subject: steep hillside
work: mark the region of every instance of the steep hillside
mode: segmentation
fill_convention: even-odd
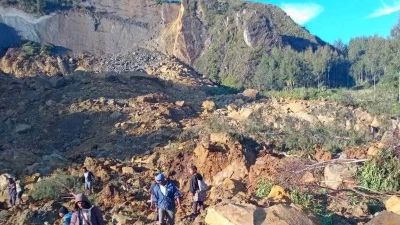
[[[188,64],[193,65],[202,72],[212,77],[219,73],[224,74],[235,72],[242,74],[254,71],[260,53],[269,51],[272,47],[283,46],[289,46],[297,50],[303,50],[309,47],[313,48],[326,44],[296,24],[279,8],[268,4],[246,3],[239,1],[225,1],[219,0],[205,1],[201,0],[176,2],[164,2],[158,4],[154,1],[117,1],[103,0],[101,1],[88,1],[80,7],[43,16],[34,15],[10,8],[0,8],[0,28],[2,32],[18,34],[23,38],[37,42],[46,42],[77,52],[85,51],[100,55],[105,53],[124,54],[131,52],[138,47],[144,47],[170,54],[179,58]],[[10,37],[1,43],[3,48],[11,45],[20,43],[20,39]]]

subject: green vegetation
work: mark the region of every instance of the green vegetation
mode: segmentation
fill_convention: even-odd
[[[301,129],[296,129],[294,122],[289,121],[285,128],[284,135],[283,139],[286,146],[285,147],[289,149],[301,150],[307,155],[314,155],[314,146],[318,145],[319,146],[334,153],[338,152],[343,148],[349,146],[354,146],[362,144],[368,142],[371,136],[367,133],[359,132],[354,131],[353,129],[347,130],[343,127],[336,126],[332,125],[321,125],[313,126],[306,122],[302,122]]]
[[[56,200],[63,196],[70,196],[69,189],[77,193],[82,192],[82,186],[80,182],[80,178],[78,176],[74,176],[62,174],[59,174],[52,177],[45,178],[34,184],[32,191],[28,194],[36,201],[41,200]]]
[[[264,179],[266,178],[261,178],[257,183],[256,189],[255,191],[255,195],[258,197],[262,198],[268,196],[271,190],[273,185],[274,185],[272,181],[270,180]]]
[[[360,170],[359,169],[358,178],[362,186],[369,189],[376,191],[381,191],[385,192],[390,191],[400,191],[400,164],[398,163],[398,159],[393,150],[386,150],[381,152],[378,156],[366,162]]]
[[[0,5],[8,7],[15,7],[29,13],[46,14],[59,10],[64,10],[74,8],[79,8],[80,6],[81,1],[79,0],[0,0]]]
[[[37,55],[49,56],[53,54],[54,48],[54,46],[48,43],[39,44],[35,42],[33,42],[29,41],[22,45],[20,54],[19,55],[20,57],[27,58]]]
[[[309,209],[315,213],[317,214],[321,214],[323,211],[323,207],[315,197],[311,194],[303,192],[297,189],[295,189],[290,192],[290,197],[291,201],[295,204],[300,205],[305,208]]]
[[[285,127],[282,129],[277,129],[264,123],[259,122],[264,120],[256,113],[246,120],[242,121],[240,127],[233,126],[226,117],[214,116],[206,119],[205,129],[211,132],[223,132],[232,134],[239,137],[251,138],[259,142],[262,142],[266,140],[277,140],[280,144],[274,147],[278,150],[284,151],[289,150],[300,150],[303,152],[303,156],[308,156],[313,155],[315,146],[318,146],[334,153],[340,152],[345,147],[363,144],[371,140],[371,136],[366,132],[355,131],[352,129],[348,130],[344,127],[336,124],[328,125],[321,124],[314,126],[307,122],[302,122],[294,118],[289,118],[285,120]],[[338,112],[336,117],[351,119],[352,114],[347,114],[344,112]],[[296,129],[300,123],[301,129]]]
[[[275,6],[267,5],[261,9],[256,7],[251,3],[240,1],[225,1],[211,0],[203,3],[204,15],[204,23],[208,27],[210,44],[202,55],[195,63],[196,67],[214,81],[230,87],[241,88],[255,88],[265,92],[269,95],[307,99],[326,99],[339,102],[348,106],[361,107],[376,115],[384,114],[396,117],[400,116],[400,105],[398,101],[398,78],[400,74],[400,23],[393,27],[392,36],[388,38],[383,38],[375,36],[354,38],[346,45],[339,40],[335,42],[333,46],[327,45],[294,23]],[[240,18],[236,18],[239,11],[243,11],[244,7],[249,10],[256,9],[260,12],[256,14],[241,14]],[[251,35],[245,40],[243,33],[251,31]],[[331,89],[345,87],[350,89]],[[246,42],[252,42],[250,48]]]

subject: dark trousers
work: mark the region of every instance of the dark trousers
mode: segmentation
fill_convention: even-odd
[[[204,210],[204,202],[202,201],[194,201],[192,202],[192,206],[193,212],[192,210],[193,215],[197,215],[197,209],[199,205],[200,209],[200,210]]]
[[[15,206],[16,204],[17,193],[16,190],[11,190],[9,193],[10,202],[12,206]]]

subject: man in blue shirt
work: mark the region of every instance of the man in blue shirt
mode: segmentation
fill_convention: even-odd
[[[170,225],[174,225],[175,221],[176,205],[177,203],[178,208],[182,210],[180,199],[181,195],[177,187],[170,181],[165,179],[165,175],[161,173],[156,176],[156,184],[153,189],[152,206],[158,208],[159,218],[159,224],[162,225],[163,223],[163,219],[166,215],[168,221]]]

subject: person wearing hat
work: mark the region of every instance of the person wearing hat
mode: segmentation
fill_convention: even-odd
[[[59,210],[59,215],[62,219],[62,224],[60,225],[70,225],[72,214],[73,213],[70,213],[66,207],[62,206]]]
[[[92,205],[86,196],[82,194],[77,194],[75,197],[75,210],[72,214],[70,225],[105,225],[101,210],[97,207]]]
[[[182,208],[180,200],[181,195],[177,187],[170,181],[165,179],[165,175],[161,173],[156,176],[156,184],[153,189],[152,198],[153,205],[158,208],[158,217],[159,221],[158,221],[160,225],[164,224],[163,218],[166,217],[170,225],[174,225],[175,221],[176,203],[180,210]]]

